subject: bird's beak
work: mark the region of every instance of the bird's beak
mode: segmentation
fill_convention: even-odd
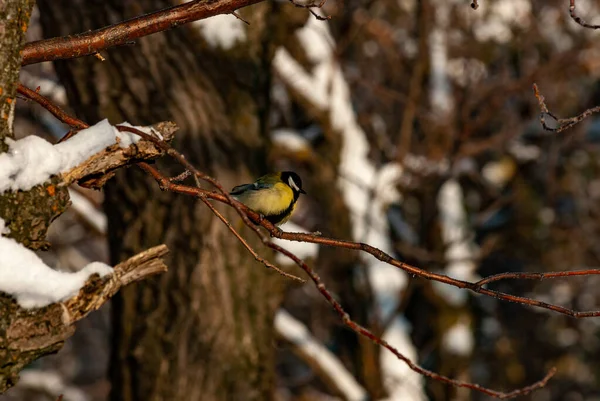
[[[306,194],[306,192],[302,189],[301,189],[298,191],[302,194]]]

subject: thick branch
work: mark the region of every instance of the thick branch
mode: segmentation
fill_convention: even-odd
[[[26,65],[53,60],[75,58],[94,54],[111,47],[127,44],[138,38],[146,36],[163,31],[191,22],[220,14],[231,13],[240,8],[261,2],[262,0],[220,0],[215,2],[193,1],[134,18],[123,22],[93,31],[66,37],[60,37],[32,42],[25,45],[23,49],[23,58],[22,65]]]
[[[93,156],[78,166],[61,175],[64,186],[77,182],[83,187],[99,189],[116,173],[116,170],[127,165],[135,164],[143,160],[153,160],[165,153],[153,143],[144,139],[135,144],[123,149],[117,144],[111,146]],[[171,141],[177,129],[176,123],[171,122],[162,122],[151,126],[167,141]]]
[[[114,273],[101,279],[96,275],[92,276],[81,289],[78,295],[62,303],[53,304],[43,308],[28,310],[21,308],[10,296],[0,293],[0,310],[2,317],[2,329],[0,329],[0,394],[17,383],[19,371],[36,359],[59,350],[66,339],[74,333],[75,329],[73,324],[99,308],[123,287],[131,283],[168,270],[162,258],[169,252],[164,244],[143,252],[114,267]]]

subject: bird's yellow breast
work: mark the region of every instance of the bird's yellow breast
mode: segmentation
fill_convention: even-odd
[[[276,215],[285,211],[291,206],[294,201],[294,194],[292,190],[288,185],[279,182],[279,183],[274,184],[272,188],[257,190],[259,191],[247,191],[237,196],[238,200],[243,203],[251,209],[265,216]]]

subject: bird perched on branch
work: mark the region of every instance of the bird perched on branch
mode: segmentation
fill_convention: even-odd
[[[295,172],[283,171],[262,176],[253,183],[240,185],[233,188],[230,193],[234,199],[239,201],[254,211],[260,214],[273,224],[278,225],[285,223],[291,216],[294,210],[300,194],[307,194],[302,188],[302,182],[300,177]]]

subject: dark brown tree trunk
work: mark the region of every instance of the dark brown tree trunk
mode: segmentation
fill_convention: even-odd
[[[272,320],[281,299],[281,277],[258,264],[202,203],[191,198],[164,193],[137,168],[120,173],[106,188],[106,210],[109,220],[109,236],[112,259],[116,261],[159,243],[166,243],[171,251],[168,274],[124,290],[113,303],[114,317],[113,355],[110,370],[113,400],[267,400],[272,398],[274,384],[273,339]],[[171,119],[181,127],[174,145],[197,167],[217,178],[227,187],[247,181],[265,171],[264,161],[268,142],[265,132],[268,104],[270,61],[275,35],[269,27],[277,18],[273,6],[263,3],[242,12],[252,25],[246,29],[247,40],[228,50],[210,48],[194,26],[186,26],[139,40],[133,45],[107,51],[103,62],[91,57],[55,63],[56,69],[67,90],[71,107],[89,124],[106,118],[115,123],[126,120],[138,126]],[[136,1],[40,0],[39,5],[45,36],[66,35],[97,28],[171,5],[167,0]],[[182,172],[181,168],[160,160],[159,168],[173,174]],[[230,209],[221,208],[229,218],[236,219]]]

